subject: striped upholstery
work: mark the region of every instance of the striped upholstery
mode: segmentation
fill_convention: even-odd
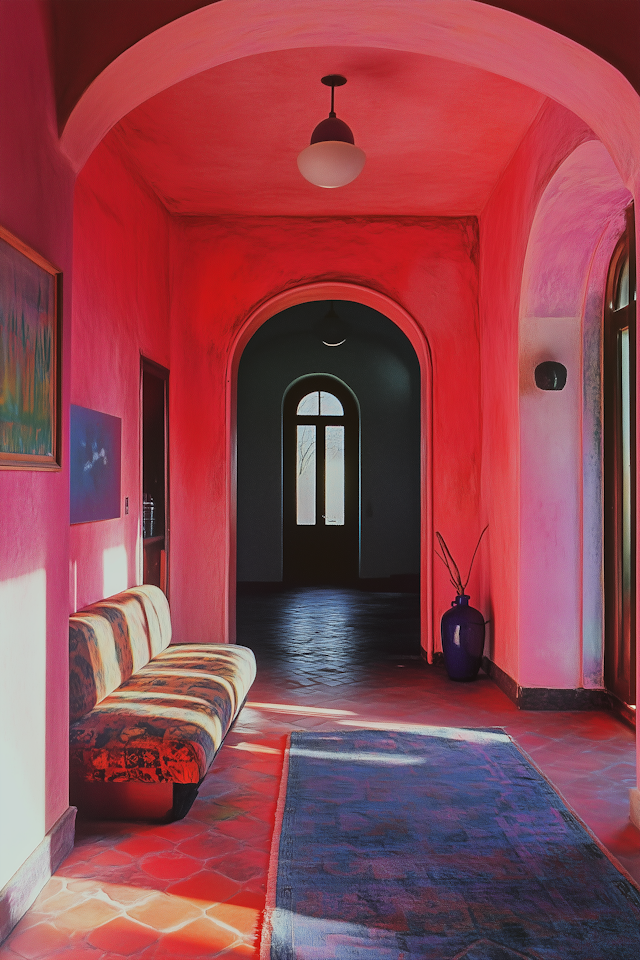
[[[163,593],[154,586],[133,587],[116,596],[94,604],[71,617],[71,697],[70,762],[72,775],[86,780],[198,783],[203,777],[240,708],[255,677],[255,658],[248,648],[226,644],[194,644],[169,646],[171,631],[168,605]]]
[[[171,638],[171,623],[168,603],[164,593],[158,588],[147,584],[131,588],[110,598],[97,602],[70,616],[70,719],[72,723],[91,710],[152,658],[169,645]]]

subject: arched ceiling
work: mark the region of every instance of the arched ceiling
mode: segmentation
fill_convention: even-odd
[[[357,0],[224,0],[202,6],[145,36],[106,66],[79,98],[61,134],[61,148],[78,172],[98,144],[124,117],[169,88],[224,64],[269,53],[317,48],[336,49],[349,45],[376,51],[391,51],[440,59],[498,75],[555,100],[587,123],[609,151],[626,184],[640,184],[640,162],[637,133],[640,123],[640,98],[623,75],[608,62],[569,38],[523,17],[477,0]],[[130,6],[136,11],[143,0],[131,0]]]
[[[429,56],[398,51],[353,47],[312,48],[275,51],[230,61],[175,84],[134,109],[115,126],[106,139],[126,154],[142,177],[171,213],[198,215],[281,215],[296,216],[381,215],[458,216],[479,214],[502,172],[545,100],[541,93],[478,68]],[[308,144],[313,127],[329,113],[329,92],[319,77],[333,72],[345,74],[349,83],[336,91],[336,113],[352,126],[357,143],[368,154],[364,171],[355,182],[337,190],[325,190],[308,184],[297,171],[296,156]]]
[[[59,123],[61,129],[84,90],[109,63],[145,36],[172,21],[202,7],[210,5],[211,0],[125,0],[46,0],[45,5],[51,24],[52,57]],[[611,63],[640,91],[640,4],[635,0],[479,0],[486,5],[497,7],[525,17],[575,41]]]

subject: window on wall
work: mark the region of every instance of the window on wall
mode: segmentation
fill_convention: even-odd
[[[317,481],[319,477],[323,487],[322,496],[324,510],[320,518],[323,524],[329,526],[342,526],[345,521],[345,425],[337,420],[344,417],[344,408],[339,399],[329,392],[318,390],[309,393],[299,401],[296,412],[296,525],[315,525],[318,519],[316,506],[318,497]]]

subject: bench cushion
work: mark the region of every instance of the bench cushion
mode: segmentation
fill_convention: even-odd
[[[198,783],[206,772],[240,708],[255,677],[255,659],[251,650],[243,646],[224,644],[176,644],[168,647],[102,701],[87,715],[72,725],[70,731],[70,761],[72,774],[82,779],[115,782],[129,780],[152,782],[171,780],[178,783]]]
[[[122,593],[90,605],[70,617],[70,721],[74,722],[91,710],[147,663],[154,656],[169,646],[171,638],[171,624],[168,602],[163,592],[155,586],[143,585],[130,588]]]

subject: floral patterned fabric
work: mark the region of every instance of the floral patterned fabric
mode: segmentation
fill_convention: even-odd
[[[149,782],[169,780],[180,783],[197,783],[202,779],[240,708],[255,677],[255,661],[252,651],[242,646],[224,644],[173,645],[156,657],[71,728],[70,761],[72,771],[85,779],[111,781],[135,780]]]
[[[157,587],[136,587],[87,608],[71,617],[71,695],[70,762],[72,776],[87,780],[197,783],[202,779],[244,701],[255,676],[255,657],[247,647],[224,644],[181,644],[168,646],[171,632],[167,600]]]

